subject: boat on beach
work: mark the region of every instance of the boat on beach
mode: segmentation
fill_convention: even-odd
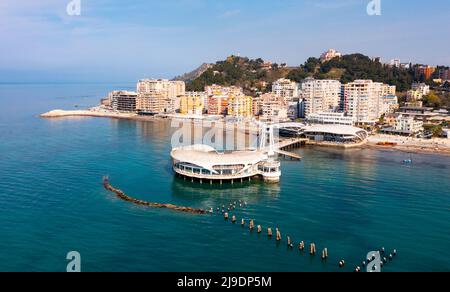
[[[380,146],[393,147],[397,146],[398,144],[399,143],[391,142],[378,142],[376,145]]]

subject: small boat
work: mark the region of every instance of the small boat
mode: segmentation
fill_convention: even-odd
[[[413,163],[412,156],[412,154],[410,154],[410,158],[408,159],[403,160],[403,163],[409,165]]]
[[[398,145],[397,143],[393,142],[380,142],[376,144],[379,146],[385,146],[394,147]]]

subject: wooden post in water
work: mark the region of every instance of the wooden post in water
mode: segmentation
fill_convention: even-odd
[[[301,241],[299,245],[299,250],[302,251],[304,250],[305,246],[305,245],[304,241]]]
[[[315,255],[316,251],[316,247],[314,243],[311,243],[310,246],[310,253],[311,255]]]
[[[254,229],[254,220],[251,220],[250,223],[249,227],[251,231],[252,230]]]

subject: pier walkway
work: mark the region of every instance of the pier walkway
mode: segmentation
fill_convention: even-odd
[[[293,138],[289,139],[286,139],[274,144],[274,149],[273,151],[278,154],[295,160],[301,160],[302,158],[301,156],[295,153],[289,152],[285,150],[289,149],[298,148],[305,145],[309,140],[305,138]],[[266,150],[270,150],[268,146]]]

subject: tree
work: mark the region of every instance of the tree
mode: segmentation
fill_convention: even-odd
[[[299,83],[300,82],[304,79],[310,75],[302,69],[304,68],[298,68],[292,70],[288,73],[287,78],[291,80]]]
[[[424,104],[426,106],[432,107],[435,108],[440,108],[440,107],[442,103],[440,97],[434,92],[436,91],[431,91],[428,95],[423,98]]]

